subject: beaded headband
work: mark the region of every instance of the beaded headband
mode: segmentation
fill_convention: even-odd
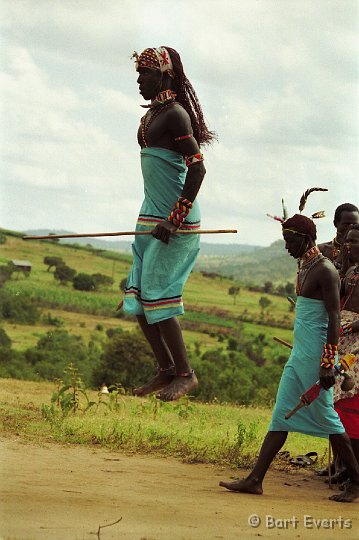
[[[166,48],[162,46],[157,48],[146,48],[140,55],[135,51],[131,58],[135,58],[135,67],[137,72],[141,68],[146,68],[155,70],[160,71],[163,73],[167,72],[172,78],[174,77],[172,60]]]

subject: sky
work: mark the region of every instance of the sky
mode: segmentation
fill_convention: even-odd
[[[203,238],[206,242],[269,245],[281,236],[280,225],[265,214],[281,214],[281,200],[283,196],[290,215],[297,213],[300,196],[305,189],[316,186],[328,188],[329,192],[311,194],[304,212],[308,215],[324,209],[327,217],[317,222],[319,242],[332,239],[335,233],[332,221],[335,208],[346,201],[359,205],[358,154],[359,115],[358,66],[359,1],[355,0],[179,0],[136,0],[0,0],[0,20],[2,40],[0,87],[1,115],[0,227],[20,231],[31,229],[69,230],[79,233],[109,232],[133,230],[143,197],[143,187],[136,134],[144,102],[138,92],[132,52],[166,44],[180,53],[186,74],[199,97],[209,128],[217,133],[218,141],[203,149],[207,172],[198,196],[204,229],[237,228],[237,235],[213,235]]]

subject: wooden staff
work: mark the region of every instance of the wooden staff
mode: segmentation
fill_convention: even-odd
[[[35,240],[50,239],[71,238],[92,237],[115,236],[142,235],[147,235],[152,234],[152,230],[150,231],[128,231],[116,232],[94,233],[72,234],[54,234],[38,236],[24,236],[22,240]],[[177,230],[175,234],[213,234],[232,233],[236,233],[239,231],[232,229],[226,229],[204,230]]]
[[[274,340],[283,345],[284,345],[289,348],[292,349],[293,347],[290,343],[278,337],[274,336],[273,335],[273,340]]]

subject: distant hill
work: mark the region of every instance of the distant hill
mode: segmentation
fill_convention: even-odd
[[[267,247],[258,247],[253,250],[246,253],[241,253],[222,256],[214,255],[204,255],[200,256],[196,265],[196,269],[209,272],[215,272],[227,276],[231,276],[242,283],[263,285],[267,281],[278,283],[294,282],[296,274],[297,265],[295,260],[289,256],[285,250],[283,240],[278,240]]]
[[[201,242],[201,248],[195,269],[201,271],[212,272],[227,276],[231,276],[242,283],[247,284],[263,285],[267,281],[271,281],[276,284],[289,282],[294,282],[297,268],[296,263],[287,253],[284,248],[284,242],[280,239],[266,247],[244,244],[226,244]],[[60,240],[60,243],[86,245],[90,245],[95,248],[99,249],[131,253],[131,246],[132,240],[107,240],[103,238],[70,238]],[[37,229],[24,231],[23,235],[77,234],[73,232],[62,230]]]

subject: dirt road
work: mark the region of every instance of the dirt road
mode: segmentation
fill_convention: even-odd
[[[82,446],[48,444],[41,446],[26,443],[14,438],[1,438],[0,443],[1,462],[0,467],[0,538],[8,540],[87,540],[99,538],[103,540],[115,539],[128,540],[194,540],[267,538],[357,539],[359,535],[358,503],[344,504],[328,501],[328,496],[333,493],[312,471],[302,470],[291,473],[273,471],[269,473],[264,485],[265,495],[257,496],[231,493],[218,486],[219,480],[231,478],[235,472],[208,465],[189,465],[170,459],[110,452],[98,447],[90,448]],[[256,514],[262,522],[258,527],[252,527],[248,521],[250,516]],[[107,527],[102,527],[113,523],[122,518],[119,522]]]

